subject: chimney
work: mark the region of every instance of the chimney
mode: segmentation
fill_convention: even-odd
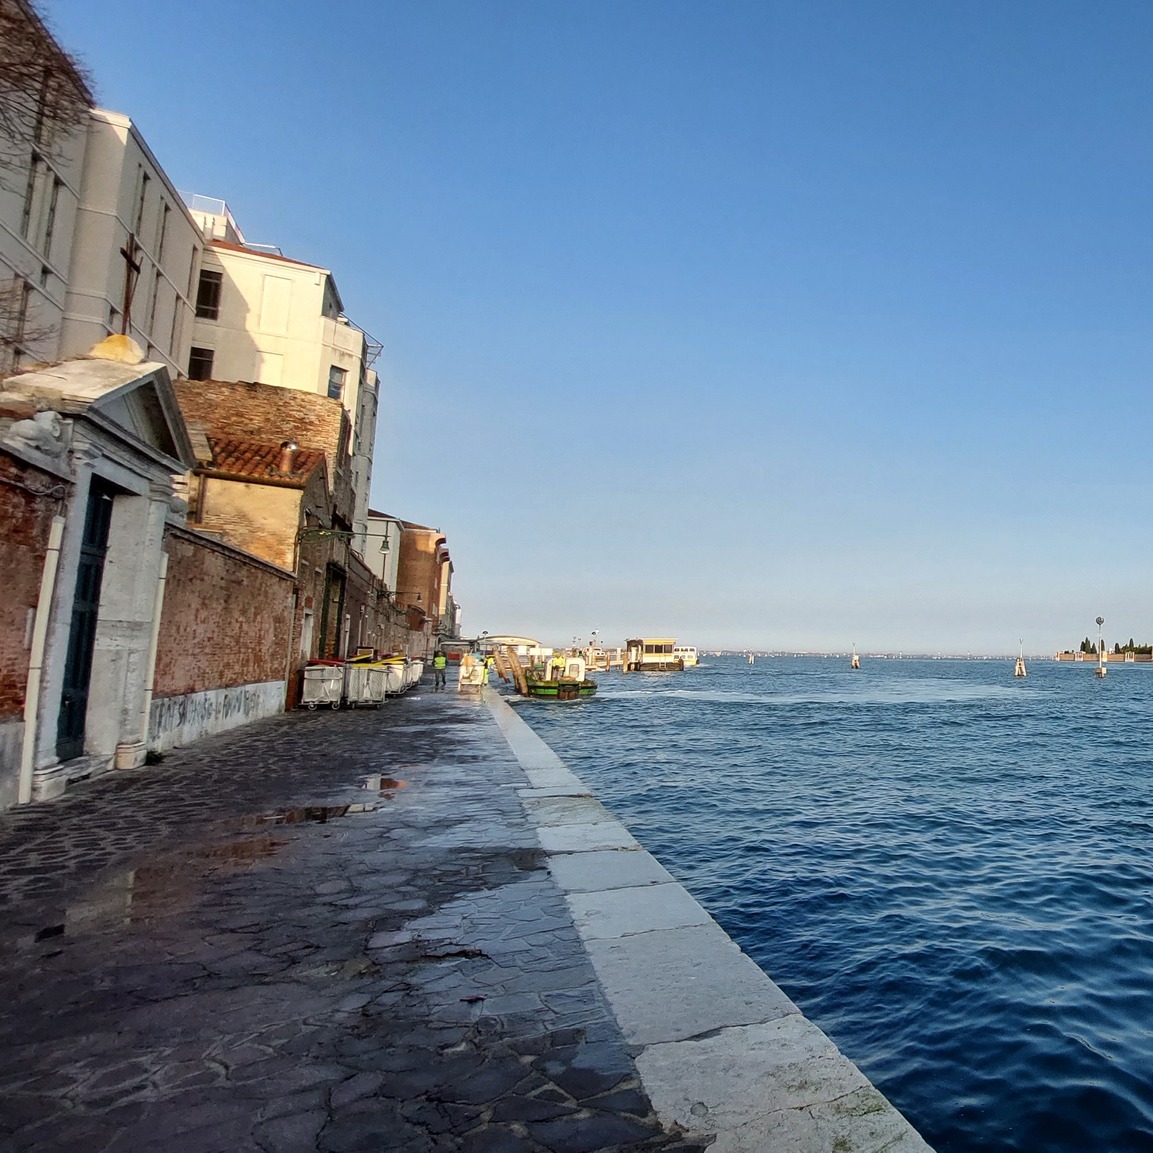
[[[292,440],[286,440],[280,444],[280,456],[278,466],[279,471],[283,474],[289,474],[294,472],[298,447],[296,442]]]

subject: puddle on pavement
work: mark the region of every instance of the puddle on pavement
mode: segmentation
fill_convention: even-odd
[[[379,796],[386,797],[394,795],[397,790],[406,787],[407,782],[378,774],[374,774],[366,778],[359,786],[365,790],[378,792]]]
[[[44,958],[61,952],[66,939],[90,932],[151,921],[159,917],[185,912],[203,899],[202,880],[205,869],[242,868],[274,856],[290,840],[269,835],[258,835],[216,844],[194,845],[166,856],[164,860],[117,873],[98,883],[80,898],[61,908],[41,910],[35,921],[29,919],[0,933],[0,945],[13,945],[19,951],[36,947]],[[381,806],[374,801],[336,805],[312,805],[231,819],[225,823],[230,830],[310,823],[324,824],[344,817],[375,813]],[[374,773],[363,781],[360,788],[389,798],[407,782]]]
[[[194,851],[192,855],[197,858],[226,863],[245,863],[264,859],[273,855],[288,842],[270,837],[257,837],[220,845],[204,846]]]
[[[67,939],[111,928],[149,923],[159,918],[184,913],[199,903],[203,897],[202,880],[204,866],[215,869],[247,866],[270,857],[290,842],[285,839],[264,835],[221,844],[199,845],[167,856],[163,861],[116,872],[63,908],[42,911],[38,929],[27,923],[7,939],[19,952],[39,946],[43,958],[59,954]]]
[[[227,822],[228,826],[234,828],[243,828],[256,826],[297,824],[306,823],[325,823],[345,816],[375,812],[379,807],[371,802],[339,805],[316,805],[245,817],[235,818]]]

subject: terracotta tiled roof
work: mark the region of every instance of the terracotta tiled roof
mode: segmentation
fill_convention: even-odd
[[[201,462],[200,471],[244,480],[269,482],[303,488],[313,471],[324,462],[324,453],[312,449],[302,448],[295,450],[291,472],[282,472],[280,468],[282,452],[280,445],[235,438],[209,436],[205,437],[212,452],[211,461]]]

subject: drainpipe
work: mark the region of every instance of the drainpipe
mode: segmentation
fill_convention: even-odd
[[[154,692],[153,692],[162,610],[164,601],[169,554],[161,552],[159,570],[155,592],[153,612],[141,723],[141,732],[144,745],[147,751],[150,734],[150,715]]]
[[[24,722],[17,804],[26,804],[31,801],[35,751],[38,732],[37,723],[45,649],[59,562],[60,548],[66,521],[62,516],[54,516],[50,526],[48,546],[43,569],[33,629],[24,707]]]

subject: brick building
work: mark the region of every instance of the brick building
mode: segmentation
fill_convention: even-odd
[[[424,655],[430,654],[441,640],[459,637],[459,613],[451,592],[453,568],[446,537],[440,530],[401,520],[401,536],[397,575],[396,602],[409,616],[409,627],[416,631],[418,622],[424,645]]]
[[[295,575],[298,583],[288,687],[288,705],[296,703],[299,668],[310,658],[351,656],[361,649],[408,652],[407,620],[355,549],[354,507],[348,413],[337,399],[258,383],[182,380],[175,387],[198,457],[189,485],[190,523]]]

